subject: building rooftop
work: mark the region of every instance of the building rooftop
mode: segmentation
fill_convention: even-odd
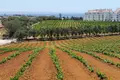
[[[96,9],[94,10],[88,10],[88,13],[98,13],[109,12],[113,12],[112,9]]]
[[[119,8],[114,12],[116,13],[120,12],[120,8]]]

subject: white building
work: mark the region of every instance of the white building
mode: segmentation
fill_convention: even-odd
[[[113,17],[113,21],[120,21],[120,8],[119,8],[114,12]]]
[[[85,13],[84,18],[84,20],[91,21],[120,21],[120,8],[118,9],[114,12],[113,13],[112,9],[103,9],[89,10],[89,11]]]

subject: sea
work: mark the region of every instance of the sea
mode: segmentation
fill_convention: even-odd
[[[0,16],[7,16],[20,15],[24,15],[28,16],[26,15],[33,16],[54,16],[59,17],[59,14],[61,14],[63,18],[64,17],[73,17],[71,16],[78,17],[83,17],[84,15],[84,13],[59,13],[45,12],[0,12]]]

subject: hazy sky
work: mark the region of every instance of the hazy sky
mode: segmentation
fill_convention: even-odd
[[[114,10],[117,8],[120,8],[120,0],[0,0],[0,12],[13,12],[11,11],[16,12],[16,11],[31,12],[59,12],[70,13],[68,12],[77,13],[83,13],[90,9],[95,9],[106,8],[110,8]]]

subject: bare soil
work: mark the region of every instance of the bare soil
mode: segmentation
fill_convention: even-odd
[[[24,52],[22,53],[18,56],[7,62],[3,64],[0,64],[0,80],[10,80],[10,77],[13,77],[15,74],[25,62],[27,59],[28,61],[28,55],[32,53],[32,51],[27,51],[29,52]]]
[[[20,79],[21,80],[56,80],[57,79],[56,76],[57,72],[54,64],[53,63],[51,58],[49,54],[48,54],[49,52],[48,48],[45,48],[44,50],[40,52],[36,59],[35,59],[30,67],[24,74]]]
[[[0,54],[0,61],[4,58],[9,57],[7,56],[11,55],[15,53],[15,51],[11,52],[9,52],[2,54]]]
[[[113,57],[108,56],[101,53],[95,53],[96,55],[101,57],[102,58],[106,59],[111,60],[115,63],[120,63],[120,59]]]
[[[110,80],[119,80],[120,78],[120,74],[119,76],[120,72],[120,69],[112,67],[113,66],[108,65],[108,64],[101,61],[97,59],[96,59],[93,57],[87,54],[74,51],[78,56],[81,56],[88,61],[89,64],[93,66],[95,70],[99,70],[98,69],[102,72],[106,74],[109,79]]]
[[[85,71],[81,66],[79,61],[77,61],[69,56],[68,54],[58,49],[56,49],[56,53],[59,59],[61,67],[62,67],[64,76],[64,80],[95,80],[94,77],[91,77],[88,72]]]

